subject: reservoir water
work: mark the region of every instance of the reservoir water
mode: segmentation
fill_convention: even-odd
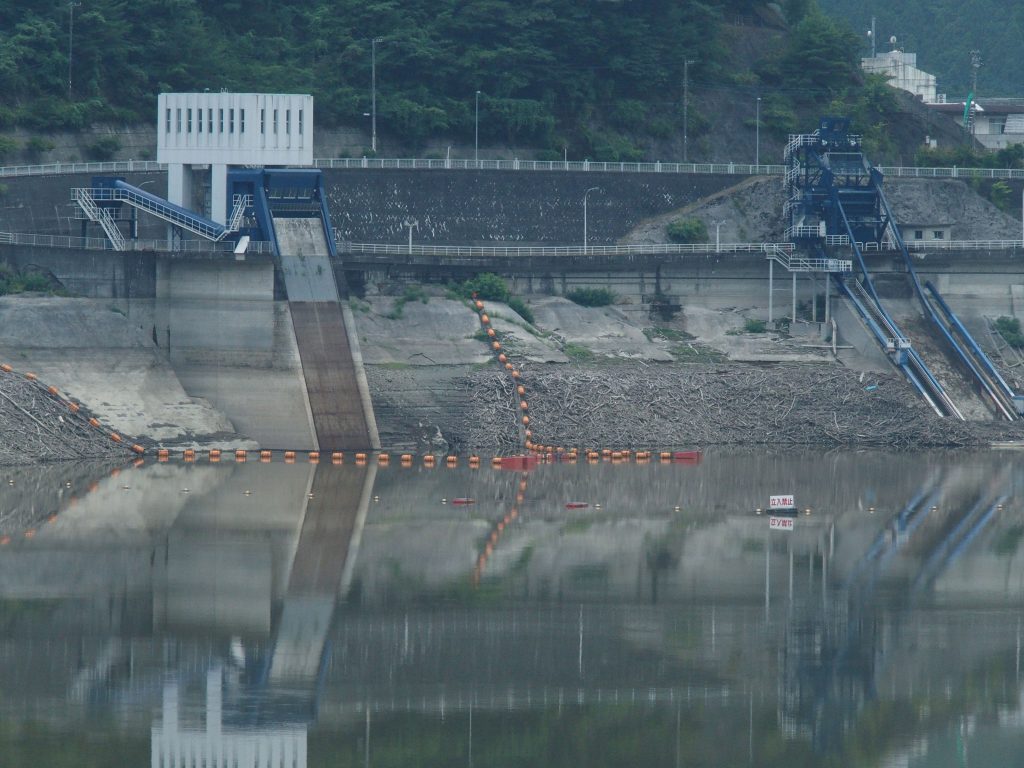
[[[1020,669],[1024,603],[1024,465],[1016,453],[757,453],[712,451],[696,463],[542,465],[529,471],[411,466],[368,466],[248,461],[144,463],[137,467],[58,465],[0,470],[0,764],[4,766],[670,766],[1018,766],[1024,764],[1024,693]],[[797,510],[791,530],[771,529],[770,495],[793,495]]]

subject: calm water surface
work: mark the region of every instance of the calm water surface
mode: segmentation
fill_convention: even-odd
[[[125,469],[88,465],[0,470],[0,766],[13,766],[596,766],[1024,766],[1024,689],[1021,678],[1021,636],[1024,611],[1024,465],[1016,453],[900,454],[865,453],[760,455],[709,452],[699,465],[558,465],[522,472],[269,463],[151,464]],[[794,494],[800,513],[791,532],[770,530],[765,508],[771,494]]]

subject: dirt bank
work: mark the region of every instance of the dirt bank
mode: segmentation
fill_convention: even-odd
[[[763,366],[740,364],[597,364],[585,365],[529,364],[523,371],[535,440],[560,446],[645,448],[741,445],[920,448],[981,445],[1020,436],[1019,427],[997,423],[966,423],[937,417],[896,374],[863,374],[837,366],[786,364]],[[450,367],[395,370],[370,369],[382,437],[393,449],[505,452],[518,450],[519,398],[515,396],[508,377],[496,370]]]

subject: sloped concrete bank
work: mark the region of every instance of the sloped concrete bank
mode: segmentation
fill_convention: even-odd
[[[555,446],[653,448],[721,445],[930,447],[973,446],[1024,437],[1021,427],[984,420],[966,424],[936,417],[887,365],[848,348],[833,356],[823,324],[800,322],[787,333],[756,332],[763,307],[694,298],[670,319],[654,317],[627,306],[584,308],[558,296],[525,296],[532,323],[507,305],[490,301],[486,307],[504,350],[521,371],[536,441]],[[113,429],[164,445],[310,449],[309,423],[301,401],[301,366],[282,302],[233,299],[207,302],[171,297],[127,302],[47,297],[0,297],[0,361],[31,371],[89,409]],[[502,452],[521,450],[517,430],[520,400],[489,347],[477,317],[464,300],[443,296],[440,288],[431,295],[416,291],[349,300],[364,357],[382,444],[390,450]],[[0,462],[18,447],[10,434],[0,441]]]

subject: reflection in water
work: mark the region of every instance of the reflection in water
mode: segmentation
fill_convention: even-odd
[[[147,741],[153,766],[454,765],[1013,765],[1024,745],[1020,677],[1024,552],[1019,469],[999,453],[907,456],[852,454],[795,456],[711,455],[699,466],[547,466],[523,476],[517,472],[276,464],[150,465],[113,475],[104,467],[19,470],[0,484],[0,535],[0,654],[0,750],[11,765],[74,764],[69,734],[89,734],[91,765],[121,765]],[[765,516],[754,514],[771,493],[794,493],[801,511],[792,532],[770,531]]]

